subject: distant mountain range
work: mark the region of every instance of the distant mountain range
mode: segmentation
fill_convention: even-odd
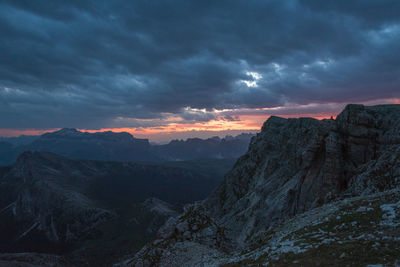
[[[27,145],[28,144],[39,138],[41,136],[35,135],[20,135],[22,136],[14,137],[0,137],[0,142],[6,142],[11,144],[15,146],[23,145]]]
[[[176,140],[164,145],[151,145],[147,139],[138,139],[127,133],[104,132],[88,133],[69,128],[65,128],[58,131],[37,136],[23,136],[16,138],[0,138],[0,145],[0,174],[0,262],[36,262],[39,266],[44,261],[58,261],[57,257],[40,253],[63,254],[70,262],[62,264],[77,266],[108,266],[125,255],[137,250],[147,242],[154,239],[159,227],[170,217],[179,214],[183,205],[205,198],[219,183],[234,164],[235,160],[247,150],[252,134],[244,134],[234,137],[200,139]]]
[[[286,119],[273,116],[265,122],[260,133],[252,140],[247,152],[234,163],[232,159],[204,159],[200,160],[138,163],[70,159],[46,152],[23,152],[14,165],[0,168],[0,265],[11,266],[108,266],[167,266],[367,266],[375,265],[398,266],[400,235],[400,105],[387,105],[367,107],[360,105],[348,105],[336,119],[317,120],[310,118]],[[188,156],[177,148],[187,145],[197,155],[202,155],[202,149],[210,151],[238,138],[175,141],[163,146],[150,146],[149,151],[158,157],[167,153],[160,148],[166,149],[173,160]],[[74,136],[82,133],[68,130]],[[152,242],[139,249],[147,240]]]
[[[158,145],[153,147],[153,151],[161,158],[167,160],[186,160],[200,158],[217,158],[221,159],[228,158],[238,158],[246,152],[251,138],[256,135],[248,133],[244,133],[234,137],[228,135],[224,138],[214,137],[206,139],[194,138],[190,138],[185,141],[183,140],[174,140],[165,145]]]
[[[141,139],[135,138],[129,133],[102,132],[94,133],[81,132],[72,128],[65,128],[58,131],[44,134],[38,137],[28,136],[22,136],[18,138],[0,138],[0,165],[11,165],[17,158],[22,153],[26,151],[43,151],[55,153],[62,156],[75,159],[105,160],[114,161],[130,161],[155,162],[177,160],[187,160],[205,158],[225,159],[230,158],[237,158],[246,152],[248,145],[253,134],[242,134],[235,137],[229,136],[223,138],[215,137],[207,139],[192,138],[185,141],[181,140],[176,140],[164,145],[151,145],[147,139]]]

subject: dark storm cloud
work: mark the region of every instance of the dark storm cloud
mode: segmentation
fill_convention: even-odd
[[[256,108],[275,107],[290,104],[297,104],[366,101],[375,99],[400,97],[400,1],[2,1],[0,5],[0,128],[52,128],[63,127],[96,128],[121,126],[121,117],[139,124],[135,119],[162,118],[173,113],[188,121],[203,121],[214,119],[215,115],[196,109]]]

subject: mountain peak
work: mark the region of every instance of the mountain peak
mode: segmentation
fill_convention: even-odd
[[[62,128],[62,129],[57,132],[80,132],[75,128]]]
[[[63,128],[60,130],[52,133],[65,134],[74,134],[79,132],[81,131],[79,131],[75,128]]]
[[[79,131],[75,128],[63,128],[57,131],[46,133],[41,136],[42,137],[53,137],[58,136],[56,137],[65,136],[75,136],[83,133]]]
[[[228,247],[229,255],[241,254],[240,250],[246,251],[255,245],[260,246],[259,239],[264,243],[264,253],[277,246],[271,240],[271,231],[279,231],[284,223],[293,227],[291,221],[309,212],[313,214],[309,227],[313,227],[317,217],[323,221],[327,218],[320,212],[329,212],[342,199],[358,198],[400,190],[399,172],[400,168],[400,105],[382,105],[376,106],[348,105],[336,120],[319,120],[310,118],[288,119],[272,116],[265,122],[262,130],[252,141],[246,154],[239,159],[220,185],[205,201],[185,208],[185,212],[172,224],[162,228],[160,236],[166,240],[158,240],[158,248],[155,243],[141,250],[132,261],[134,265],[155,251],[164,251],[164,255],[172,255],[150,263],[156,265],[163,265],[171,259],[175,262],[188,262],[188,254],[195,253],[206,244],[210,254],[224,253]],[[191,250],[186,246],[184,250],[180,250],[178,243],[191,241]],[[331,220],[336,220],[341,228],[339,218],[346,215],[342,213],[339,217],[333,215]],[[217,261],[210,258],[211,262],[206,261],[210,266]],[[358,212],[369,209],[362,206]],[[352,221],[351,232],[355,229]],[[372,204],[366,200],[367,206]],[[395,204],[389,202],[386,206]],[[294,242],[300,241],[294,237]]]

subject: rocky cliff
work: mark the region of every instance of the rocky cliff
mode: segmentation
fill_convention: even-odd
[[[360,213],[366,215],[363,220],[368,219],[367,213],[375,218],[373,224],[381,226],[362,230],[364,235],[373,234],[369,231],[383,233],[384,219],[389,216],[393,222],[398,218],[396,202],[392,204],[390,194],[399,195],[395,193],[400,184],[400,105],[385,105],[369,107],[361,105],[348,105],[342,113],[334,120],[317,120],[309,118],[291,119],[272,117],[265,122],[260,133],[252,139],[248,152],[238,160],[234,167],[226,176],[222,184],[202,203],[186,207],[184,214],[166,224],[159,233],[160,239],[140,251],[132,260],[123,262],[128,265],[150,265],[171,266],[204,264],[213,265],[238,261],[261,260],[256,263],[269,263],[280,258],[279,253],[293,253],[294,243],[284,250],[277,250],[276,246],[281,247],[285,240],[289,240],[288,231],[280,233],[277,229],[291,229],[292,233],[308,229],[326,219],[333,225],[347,227],[347,222],[339,219],[356,212],[364,199],[372,199],[365,202],[372,207],[363,209]],[[303,255],[313,248],[312,244],[308,249],[301,248],[295,252]],[[291,220],[297,222],[297,228],[289,225]],[[384,205],[389,205],[390,212],[386,214]],[[238,253],[249,255],[239,259]],[[386,261],[387,257],[381,256],[380,261]],[[262,249],[256,253],[255,245]],[[397,223],[392,222],[391,227],[397,227]],[[360,222],[354,219],[353,226]],[[347,213],[340,213],[347,208]],[[383,221],[375,220],[377,216]],[[308,225],[302,221],[308,220]]]

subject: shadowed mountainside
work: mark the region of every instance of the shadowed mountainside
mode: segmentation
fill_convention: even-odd
[[[68,159],[48,152],[24,152],[13,166],[0,168],[0,252],[36,252],[66,254],[75,261],[73,265],[84,265],[80,260],[89,262],[97,265],[110,264],[121,256],[139,248],[146,242],[153,238],[158,228],[170,216],[176,215],[183,204],[202,199],[218,184],[224,174],[234,162],[226,160],[181,162],[157,164],[153,163],[146,164]]]
[[[336,120],[317,120],[309,118],[291,119],[272,117],[266,121],[260,133],[253,139],[246,154],[240,158],[219,187],[202,203],[186,206],[183,214],[167,222],[159,231],[158,240],[142,249],[132,260],[125,261],[123,265],[158,266],[204,265],[217,266],[223,263],[227,266],[269,264],[283,266],[299,263],[306,264],[358,264],[361,258],[363,264],[394,264],[400,256],[397,249],[399,242],[400,208],[398,199],[400,187],[400,105],[385,105],[368,107],[361,105],[348,105]],[[387,246],[381,246],[384,239]],[[366,250],[370,256],[365,257]]]

